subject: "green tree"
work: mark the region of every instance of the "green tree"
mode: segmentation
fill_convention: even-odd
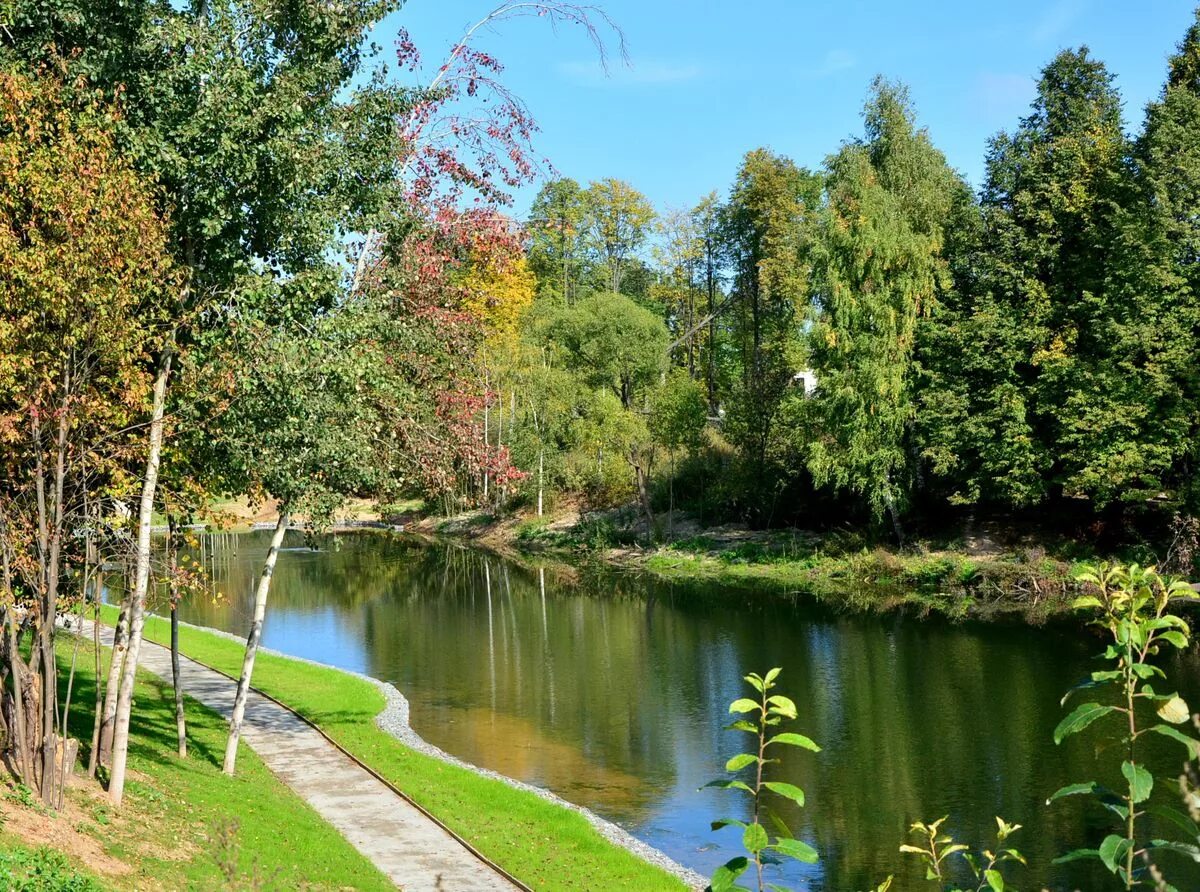
[[[651,231],[656,215],[648,199],[626,182],[611,177],[590,184],[584,195],[587,211],[587,240],[606,275],[604,287],[614,293],[623,293],[625,278]]]
[[[1144,254],[1133,254],[1126,268],[1136,274],[1134,292],[1137,297],[1132,313],[1125,314],[1129,324],[1122,328],[1124,340],[1142,348],[1132,353],[1143,399],[1151,400],[1151,415],[1142,423],[1157,426],[1159,431],[1138,431],[1165,453],[1152,462],[1156,469],[1173,460],[1173,474],[1166,482],[1182,489],[1189,509],[1194,514],[1200,512],[1200,486],[1186,469],[1197,464],[1196,426],[1200,421],[1200,375],[1194,358],[1200,353],[1200,223],[1194,210],[1200,206],[1200,9],[1196,17],[1169,63],[1167,81],[1160,97],[1148,106],[1145,125],[1135,149],[1138,201],[1132,216],[1140,225],[1125,240],[1144,249]]]
[[[707,406],[703,390],[685,369],[673,369],[664,381],[649,393],[648,423],[649,431],[656,442],[666,449],[670,460],[669,479],[669,518],[673,526],[675,502],[674,484],[676,454],[680,451],[692,452],[701,445],[703,432],[707,421]]]
[[[760,148],[746,154],[722,216],[723,252],[731,265],[732,326],[740,360],[740,379],[729,401],[725,428],[731,441],[742,450],[745,462],[753,471],[754,484],[761,492],[765,483],[765,471],[781,404],[797,367],[798,330],[807,317],[812,223],[820,201],[820,179],[787,159]]]
[[[72,103],[59,80],[0,71],[0,442],[0,548],[2,552],[5,670],[12,669],[14,703],[5,685],[3,715],[16,723],[3,742],[22,782],[40,791],[45,802],[59,808],[69,766],[65,709],[57,709],[56,621],[64,598],[84,594],[80,587],[95,562],[96,505],[111,516],[114,501],[128,499],[137,487],[130,469],[139,435],[132,433],[152,395],[146,360],[162,344],[175,275],[166,248],[166,227],[154,204],[154,190],[120,151],[113,133],[114,109],[101,102]],[[34,631],[26,664],[19,640],[31,625]]]
[[[819,386],[811,407],[815,425],[807,461],[815,483],[862,494],[877,518],[889,513],[900,537],[899,516],[907,503],[913,471],[912,435],[914,371],[913,352],[917,322],[945,284],[946,266],[942,256],[946,220],[962,184],[924,130],[918,128],[906,88],[877,78],[864,112],[865,137],[848,143],[828,161],[827,205],[814,272],[814,290],[819,310],[809,341]]]
[[[20,0],[14,6],[1,53],[9,60],[36,69],[46,65],[65,68],[70,82],[110,99],[123,110],[121,139],[138,167],[161,187],[162,206],[171,208],[171,251],[185,276],[178,292],[177,336],[156,357],[154,399],[147,412],[145,468],[140,502],[128,645],[117,698],[110,797],[118,805],[123,795],[129,719],[149,581],[150,536],[168,390],[176,349],[195,335],[193,323],[215,318],[210,309],[227,305],[244,281],[266,275],[293,283],[286,289],[259,291],[277,298],[301,295],[342,274],[337,262],[345,232],[363,230],[402,194],[394,161],[400,155],[395,117],[409,105],[409,93],[374,70],[362,47],[367,30],[399,5],[391,0],[349,0],[333,9],[322,3],[246,4],[232,0],[194,0],[183,5],[161,0],[119,5]],[[272,309],[282,319],[294,312],[284,305]]]
[[[396,416],[405,414],[409,388],[406,377],[386,361],[388,321],[360,300],[306,325],[269,325],[252,318],[238,323],[236,333],[240,349],[227,355],[231,373],[240,379],[236,397],[212,432],[213,448],[224,461],[230,479],[241,479],[238,489],[276,500],[278,518],[255,596],[254,611],[234,704],[223,771],[234,773],[238,741],[277,555],[293,516],[302,512],[313,526],[323,526],[348,496],[385,495],[398,475],[394,439],[386,433],[396,425]],[[263,287],[277,287],[268,279]]]
[[[625,296],[614,293],[601,293],[583,299],[573,307],[564,309],[551,324],[549,334],[564,351],[567,364],[591,387],[608,389],[619,398],[623,407],[631,408],[642,389],[657,381],[666,370],[668,338],[666,327],[660,319]]]
[[[582,188],[575,180],[563,178],[545,183],[531,204],[527,230],[529,238],[528,256],[531,269],[542,286],[557,291],[568,304],[576,299],[579,281],[584,278],[585,271],[580,268],[584,259],[582,242],[587,216],[587,209]]]

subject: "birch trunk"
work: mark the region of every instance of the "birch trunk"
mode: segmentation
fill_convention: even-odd
[[[154,501],[163,441],[163,423],[167,386],[173,357],[168,349],[161,362],[155,379],[147,458],[139,509],[134,584],[130,599],[128,647],[121,671],[113,728],[109,797],[114,806],[120,806],[123,798],[128,750],[129,728],[138,657],[143,634],[151,557],[151,530]]]
[[[102,712],[100,716],[97,748],[97,764],[108,766],[110,762],[117,705],[117,698],[128,642],[131,592],[127,591],[123,597],[117,623],[114,629],[114,641],[105,690]]]
[[[238,681],[223,766],[224,773],[232,776],[235,771],[237,750],[256,654],[260,639],[271,582],[279,551],[288,525],[289,515],[286,505],[281,505],[279,516],[256,591],[253,620],[247,641],[242,670]]]
[[[175,704],[177,732],[178,756],[182,759],[187,757],[186,725],[182,687],[180,676],[179,631],[178,609],[177,604],[173,602],[171,609],[171,657]]]

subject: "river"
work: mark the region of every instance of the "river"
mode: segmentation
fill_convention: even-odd
[[[319,538],[314,551],[300,533],[290,533],[277,567],[263,639],[267,647],[389,680],[410,698],[412,725],[426,740],[467,761],[552,790],[610,820],[704,874],[739,851],[738,830],[710,831],[710,820],[746,814],[734,794],[703,788],[746,736],[726,729],[728,702],[747,693],[741,675],[782,666],[779,688],[800,707],[794,728],[819,742],[821,754],[789,749],[775,776],[807,791],[807,807],[783,809],[792,830],[821,851],[819,864],[788,867],[777,879],[808,889],[853,892],[896,872],[898,889],[917,888],[920,870],[898,851],[911,821],[949,816],[946,827],[956,838],[982,846],[994,842],[995,814],[1025,826],[1012,841],[1031,863],[1012,876],[1018,888],[1101,889],[1115,885],[1104,869],[1088,862],[1053,867],[1051,859],[1080,844],[1096,845],[1108,828],[1102,810],[1078,797],[1046,805],[1046,796],[1065,783],[1111,776],[1098,769],[1090,733],[1056,747],[1051,740],[1063,693],[1093,668],[1098,639],[1074,627],[1039,629],[1018,625],[954,624],[937,619],[836,613],[804,599],[707,584],[664,583],[631,573],[553,565],[538,569],[455,545],[426,546],[377,532]],[[200,553],[221,597],[185,602],[180,616],[194,623],[244,634],[269,533],[207,537]],[[1198,659],[1188,655],[1168,668],[1174,678],[1197,679]],[[1200,878],[1177,860],[1171,877],[1179,888],[1200,888]],[[1183,750],[1177,746],[1154,753],[1172,774]],[[1181,693],[1195,695],[1194,680]]]

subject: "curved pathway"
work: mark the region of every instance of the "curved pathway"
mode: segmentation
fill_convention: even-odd
[[[348,757],[295,714],[252,690],[248,698],[242,736],[269,768],[405,892],[517,892],[518,888],[466,849],[452,835]],[[181,655],[180,666],[184,693],[224,716],[231,716],[236,685],[234,681]],[[142,640],[138,665],[168,681],[172,678],[169,648]],[[113,628],[101,624],[101,642],[112,646]],[[90,639],[93,633],[91,621],[83,621],[83,633]]]

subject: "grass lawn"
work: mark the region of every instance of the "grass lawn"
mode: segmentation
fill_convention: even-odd
[[[39,809],[19,790],[9,788],[0,807],[4,814],[5,834],[0,840],[4,853],[24,864],[36,842],[44,842],[97,875],[105,889],[205,890],[227,889],[394,890],[395,886],[301,799],[277,779],[248,747],[241,747],[237,778],[227,778],[221,771],[227,721],[193,700],[187,703],[189,751],[186,761],[177,758],[173,695],[169,684],[143,673],[135,692],[125,803],[120,810],[112,809],[98,784],[80,779],[70,790],[66,811],[55,818]],[[95,691],[94,660],[89,640],[80,647],[70,720],[70,735],[90,743]],[[73,638],[62,634],[58,648],[63,682],[70,662]],[[90,889],[87,885],[55,885],[35,880],[29,889]]]
[[[604,839],[582,815],[527,793],[410,749],[376,726],[374,718],[386,706],[382,694],[371,683],[339,671],[260,653],[255,666],[253,685],[298,711],[512,874],[540,892],[591,890],[642,892],[687,889],[681,881]],[[186,627],[180,629],[181,650],[202,662],[235,675],[240,671],[243,648],[238,642]],[[165,644],[169,642],[169,622],[151,616],[145,625],[148,639]],[[115,621],[116,611],[111,608],[105,619]]]

